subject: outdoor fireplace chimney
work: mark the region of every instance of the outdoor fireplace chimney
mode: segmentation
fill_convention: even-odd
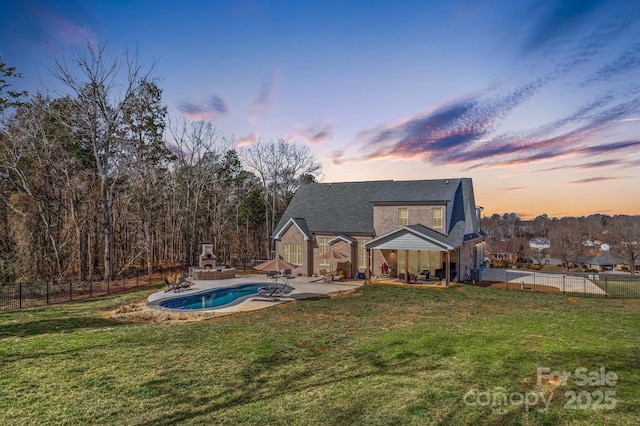
[[[209,243],[202,243],[202,253],[199,259],[199,267],[203,269],[210,269],[208,268],[216,269],[216,257],[213,253],[213,244]]]

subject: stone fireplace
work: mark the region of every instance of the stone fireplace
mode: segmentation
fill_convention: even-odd
[[[202,253],[199,258],[199,267],[202,269],[216,269],[216,257],[213,252],[213,244],[209,243],[204,243],[202,246]]]

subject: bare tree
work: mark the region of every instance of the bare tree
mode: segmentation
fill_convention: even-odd
[[[581,221],[577,218],[570,217],[564,218],[554,223],[549,235],[551,246],[550,250],[551,254],[560,258],[568,270],[575,259],[584,253],[584,246],[583,244],[585,235]]]
[[[183,246],[184,263],[193,265],[197,251],[197,244],[213,236],[205,233],[204,229],[207,225],[207,210],[216,202],[206,195],[218,189],[217,176],[217,169],[220,165],[226,153],[231,147],[231,143],[225,139],[211,122],[201,121],[192,122],[183,118],[179,124],[169,126],[173,142],[176,146],[177,161],[173,173],[172,189],[175,202],[180,207],[174,230],[174,238],[180,238]]]
[[[244,160],[249,169],[256,173],[260,180],[264,189],[265,223],[267,251],[271,252],[271,239],[276,223],[291,197],[300,184],[301,180],[316,177],[321,173],[321,166],[317,161],[306,145],[301,145],[293,143],[288,143],[282,139],[269,142],[258,142],[245,149],[243,153]]]
[[[163,192],[166,188],[167,169],[170,160],[174,157],[165,145],[163,138],[167,108],[161,104],[161,90],[154,82],[142,81],[137,91],[130,94],[131,98],[126,104],[124,111],[123,140],[124,161],[128,185],[127,191],[132,202],[131,207],[136,221],[139,221],[144,241],[144,249],[146,256],[147,273],[151,277],[154,258],[153,254],[155,225],[161,214],[163,199]],[[139,254],[134,252],[132,258],[126,263],[131,263]]]
[[[636,265],[640,265],[640,216],[615,216],[610,222],[608,226],[609,230],[609,236],[611,244],[611,252],[617,255],[628,264],[632,275],[636,275]]]
[[[37,252],[42,251],[46,263],[53,266],[49,272],[60,277],[64,274],[61,248],[62,242],[63,209],[61,189],[63,185],[60,174],[55,172],[62,161],[64,163],[62,146],[55,133],[47,124],[50,114],[50,100],[38,95],[31,102],[21,105],[6,127],[4,143],[0,145],[0,163],[3,171],[9,177],[8,182],[12,183],[14,196],[4,201],[17,215],[38,228],[42,233],[44,241],[24,244],[26,250]],[[22,233],[24,239],[29,234]],[[52,258],[48,258],[48,253],[52,253]]]
[[[101,43],[97,46],[87,43],[84,49],[76,50],[70,66],[63,58],[54,58],[51,74],[72,93],[75,104],[74,115],[68,119],[76,126],[84,144],[89,147],[93,154],[95,171],[99,181],[100,205],[103,220],[102,227],[104,247],[104,276],[106,280],[113,277],[113,245],[114,239],[113,210],[114,188],[118,181],[121,171],[121,139],[118,134],[123,124],[123,116],[129,102],[134,99],[142,84],[151,80],[149,71],[145,72],[139,63],[137,52],[131,54],[127,51],[124,56],[124,66],[119,57],[109,61],[106,52],[106,43]]]
[[[541,249],[537,248],[529,248],[528,253],[529,257],[531,258],[539,264],[542,265],[544,260],[547,256],[549,250],[545,248]]]

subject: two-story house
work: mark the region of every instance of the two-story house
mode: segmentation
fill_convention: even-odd
[[[484,258],[484,234],[480,229],[480,208],[476,207],[471,178],[407,181],[381,181],[330,183],[314,183],[303,185],[298,189],[273,234],[277,256],[299,266],[293,273],[310,276],[332,268],[341,271],[350,277],[358,273],[377,276],[382,273],[382,265],[387,264],[389,274],[406,280],[410,274],[419,274],[428,269],[432,277],[438,275],[449,282],[469,276],[472,269],[478,269]],[[345,257],[336,264],[319,256],[332,250]]]

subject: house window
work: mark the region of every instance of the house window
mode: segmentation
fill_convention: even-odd
[[[433,210],[433,228],[443,228],[443,208],[441,207],[434,207]]]
[[[369,240],[363,239],[359,239],[357,240],[358,246],[358,268],[365,268],[367,267],[366,260],[366,249],[363,245]]]
[[[408,224],[408,208],[399,208],[398,211],[398,226],[402,227],[403,226],[407,226]]]
[[[317,238],[319,249],[318,254],[321,255],[326,253],[329,251],[329,247],[328,238],[324,237],[319,237]],[[329,259],[320,259],[319,261],[319,265],[322,266],[329,266],[330,264]]]
[[[284,244],[284,261],[298,265],[303,265],[303,260],[302,245],[298,244]]]

